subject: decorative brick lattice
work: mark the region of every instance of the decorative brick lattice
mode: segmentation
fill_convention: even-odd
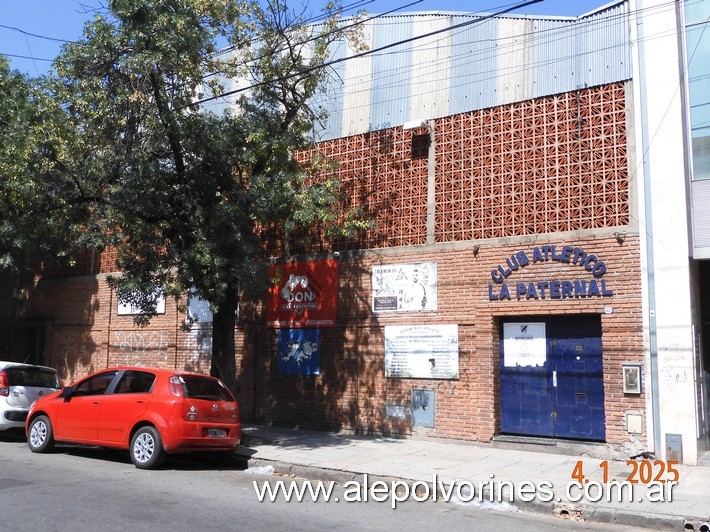
[[[347,211],[360,210],[364,218],[373,222],[374,227],[355,239],[337,239],[325,245],[327,249],[362,249],[426,244],[427,191],[427,158],[412,158],[412,132],[395,128],[319,143],[316,148],[319,154],[334,163],[333,169],[321,172],[317,180],[338,179],[344,199],[340,209],[342,221]],[[299,161],[303,163],[313,152],[299,153]],[[315,242],[308,251],[317,251]]]
[[[93,253],[92,250],[83,250],[73,254],[70,258],[63,258],[63,260],[58,260],[52,264],[43,264],[40,269],[42,277],[46,279],[57,279],[83,275],[92,275],[97,273],[96,262],[96,257],[99,253]]]
[[[436,242],[462,241],[623,226],[629,223],[629,197],[624,83],[618,83],[436,119],[435,125],[436,144],[435,229]],[[337,178],[344,200],[337,206],[341,222],[347,212],[358,212],[374,226],[355,238],[328,238],[322,227],[314,226],[308,233],[295,235],[284,245],[282,231],[274,227],[259,227],[268,252],[274,255],[421,245],[427,243],[427,210],[428,160],[423,135],[397,127],[319,143],[313,149],[297,153],[297,160],[303,165],[316,153],[333,163],[311,177],[319,182]],[[102,253],[98,264],[99,272],[111,271],[115,261],[115,250]]]
[[[117,251],[114,247],[109,247],[102,251],[93,251],[88,249],[76,253],[71,260],[62,264],[46,265],[41,268],[41,274],[44,279],[56,279],[116,272],[118,268],[116,264],[117,255]]]
[[[436,238],[438,242],[458,241],[620,226],[629,224],[627,156],[624,85],[619,83],[447,117],[436,121]]]

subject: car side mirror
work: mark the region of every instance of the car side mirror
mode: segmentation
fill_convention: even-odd
[[[65,402],[69,402],[71,399],[73,392],[73,388],[70,386],[66,386],[62,391],[59,396],[59,397],[63,397],[64,401]]]

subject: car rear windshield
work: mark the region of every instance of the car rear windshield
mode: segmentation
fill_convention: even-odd
[[[57,374],[53,371],[41,368],[31,367],[10,367],[6,369],[10,386],[16,386],[37,387],[59,389],[61,386]]]
[[[197,376],[189,376],[183,375],[181,378],[183,385],[183,390],[186,397],[196,399],[200,399],[214,401],[234,401],[234,399],[229,391],[225,388],[216,380],[209,378]]]

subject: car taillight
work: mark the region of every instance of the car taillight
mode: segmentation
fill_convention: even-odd
[[[0,372],[0,396],[9,396],[9,384],[7,372],[4,370]]]
[[[169,390],[172,395],[179,397],[184,397],[183,386],[181,378],[178,376],[172,376],[169,380]]]

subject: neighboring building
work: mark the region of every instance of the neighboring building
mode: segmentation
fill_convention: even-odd
[[[633,0],[612,3],[579,18],[413,14],[379,18],[366,24],[364,34],[373,53],[337,64],[342,83],[322,102],[332,110],[312,149],[339,162],[334,174],[349,195],[345,207],[361,208],[377,224],[357,241],[315,241],[299,256],[276,259],[272,271],[283,279],[261,306],[242,308],[237,333],[242,414],[246,420],[379,433],[413,433],[475,441],[574,441],[606,443],[598,450],[654,451],[659,458],[696,464],[708,448],[708,354],[702,349],[710,314],[709,225],[708,81],[710,0],[677,3]],[[45,332],[44,361],[61,369],[66,379],[115,363],[151,363],[205,371],[209,366],[210,338],[209,313],[195,300],[188,305],[203,316],[200,326],[181,332],[182,319],[170,301],[147,329],[134,329],[129,309],[121,308],[104,280],[113,263],[110,256],[86,257],[85,275],[42,280],[28,299],[18,302],[21,322]],[[333,51],[336,59],[352,53],[343,45]],[[376,53],[398,40],[407,44]]]

